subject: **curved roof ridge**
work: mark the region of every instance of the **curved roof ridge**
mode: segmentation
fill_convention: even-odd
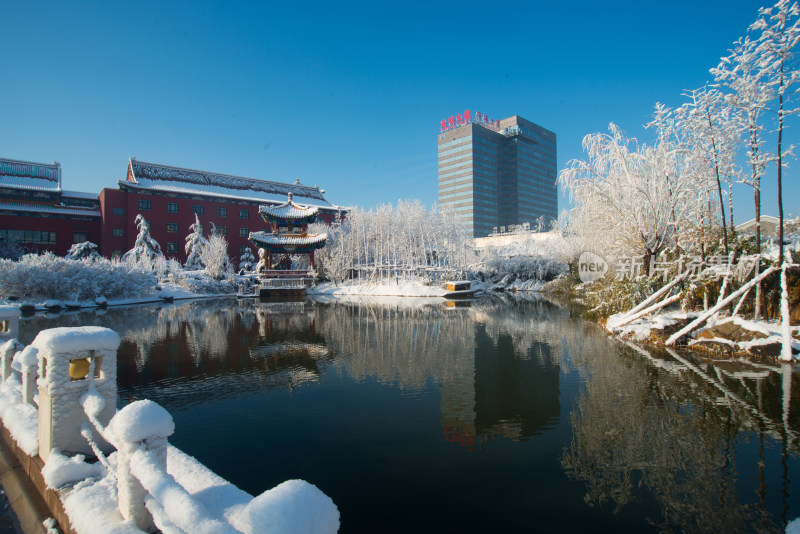
[[[259,206],[259,211],[271,218],[278,219],[286,219],[297,220],[308,219],[316,216],[319,211],[319,207],[315,206],[311,207],[304,205],[294,203],[292,199],[292,193],[289,192],[287,201],[276,206],[269,206],[265,205]]]
[[[298,195],[327,202],[319,188],[303,185],[297,179],[294,184],[239,176],[160,164],[140,161],[131,157],[130,164],[134,175],[137,181],[144,179],[160,181],[192,183],[200,185],[221,185],[233,188],[284,194],[288,191],[293,191]]]

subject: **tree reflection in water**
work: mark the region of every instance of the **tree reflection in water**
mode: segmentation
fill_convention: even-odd
[[[650,519],[660,530],[698,532],[779,531],[788,518],[776,518],[767,513],[763,450],[765,434],[772,433],[783,445],[787,453],[798,454],[796,430],[776,424],[765,414],[781,407],[774,385],[782,379],[776,369],[740,361],[705,362],[691,354],[656,354],[632,345],[622,356],[606,351],[583,351],[572,355],[572,362],[584,373],[591,376],[571,412],[572,440],[562,453],[561,462],[568,474],[586,484],[585,502],[591,506],[611,506],[616,513],[628,504],[649,499],[656,500],[662,517]],[[741,465],[738,461],[740,451],[752,447],[757,440],[762,456],[757,465]],[[757,500],[740,494],[742,478],[759,476]],[[788,498],[786,492],[773,498]],[[783,456],[784,477],[787,458]]]

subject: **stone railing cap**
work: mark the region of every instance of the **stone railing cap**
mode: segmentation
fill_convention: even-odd
[[[45,354],[72,353],[89,350],[107,350],[116,351],[120,344],[120,336],[114,331],[107,328],[93,326],[76,327],[63,327],[44,330],[39,333],[31,344]]]

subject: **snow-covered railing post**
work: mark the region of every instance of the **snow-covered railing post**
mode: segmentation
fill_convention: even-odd
[[[39,455],[45,462],[55,446],[65,454],[78,453],[94,456],[94,451],[81,433],[82,425],[90,422],[80,401],[93,387],[104,402],[95,419],[106,426],[116,411],[117,390],[116,379],[116,355],[120,342],[119,334],[110,329],[98,327],[80,327],[76,328],[56,328],[41,331],[30,346],[38,350],[39,370]],[[105,454],[113,451],[113,447],[98,435],[96,443]]]
[[[109,424],[108,428],[116,442],[118,452],[117,459],[118,501],[119,511],[124,519],[133,521],[139,529],[149,532],[157,532],[153,517],[144,504],[148,493],[139,480],[132,472],[132,461],[134,454],[140,451],[146,451],[149,461],[155,464],[155,469],[166,473],[168,437],[174,432],[174,423],[170,414],[158,404],[148,400],[142,400],[127,405],[114,416]]]
[[[24,348],[16,358],[21,367],[22,385],[22,402],[31,405],[35,405],[34,400],[34,395],[37,382],[38,366],[37,349],[29,346]]]
[[[18,306],[8,305],[0,306],[0,340],[5,340],[16,339],[19,327],[20,308]]]
[[[14,356],[19,350],[21,350],[25,347],[15,339],[9,339],[0,349],[0,368],[2,372],[2,382],[4,383],[12,374],[12,364]]]

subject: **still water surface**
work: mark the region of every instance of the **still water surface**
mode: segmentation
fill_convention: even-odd
[[[709,362],[690,353],[651,352],[608,338],[597,327],[542,299],[485,298],[465,307],[448,308],[440,299],[364,300],[349,302],[262,303],[250,300],[216,300],[23,318],[19,338],[29,344],[39,330],[59,326],[100,325],[116,330],[122,337],[118,366],[121,405],[147,397],[169,409],[177,429],[169,441],[254,496],[287,479],[302,478],[316,485],[334,500],[341,513],[342,533],[614,531],[781,532],[786,522],[800,516],[800,374],[790,366],[765,366],[739,361]]]

